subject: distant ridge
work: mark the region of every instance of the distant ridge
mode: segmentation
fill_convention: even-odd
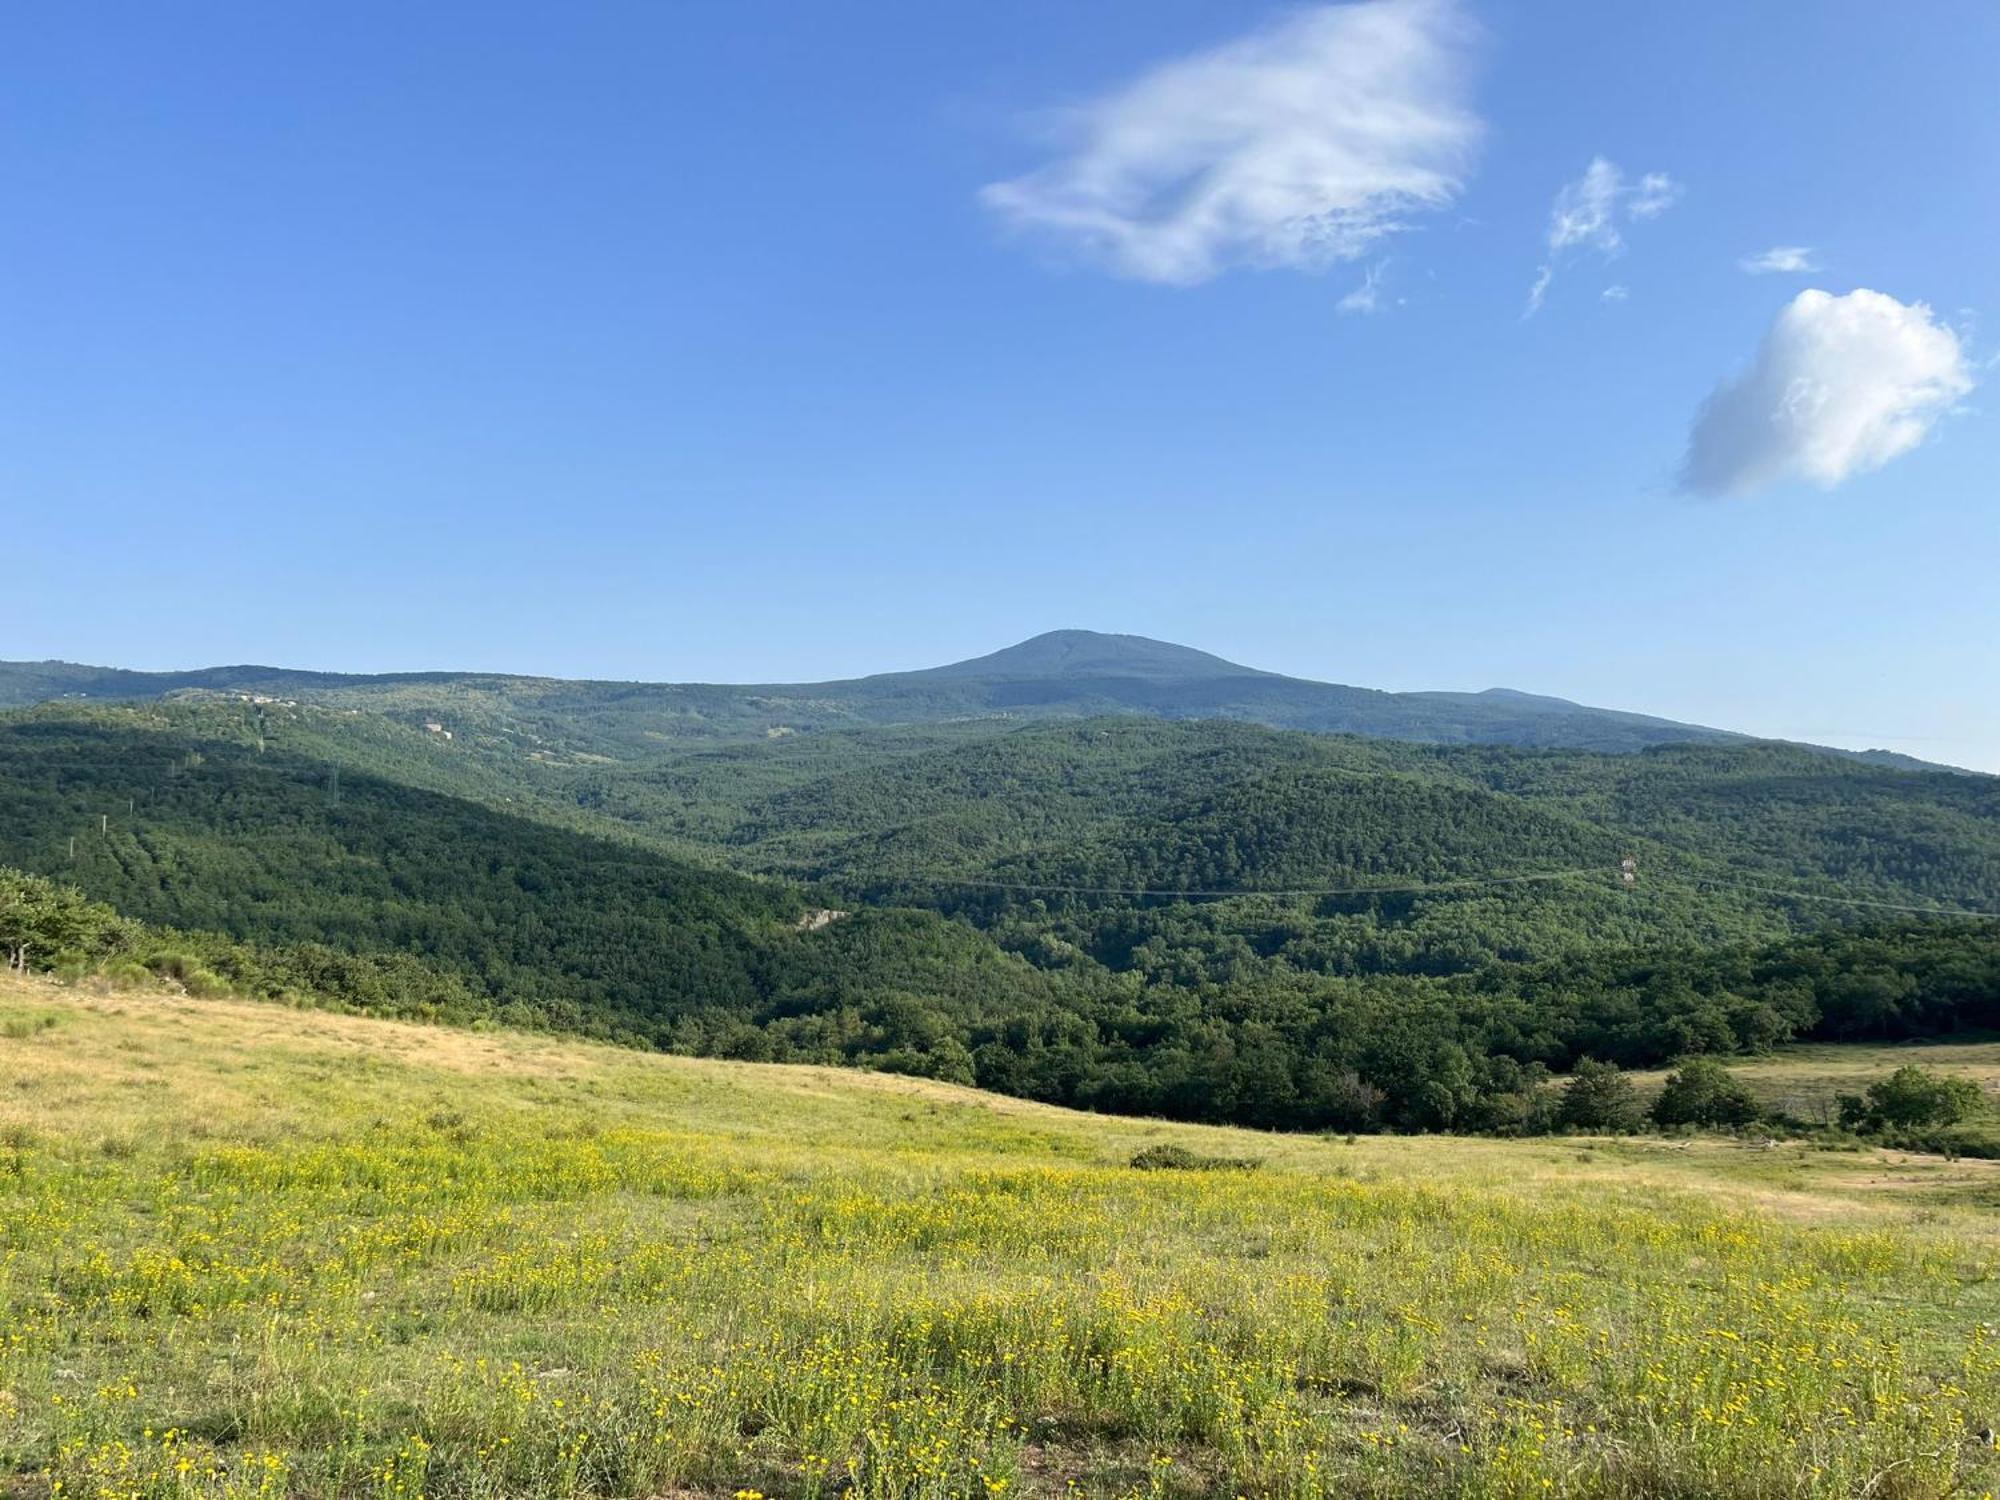
[[[448,671],[348,675],[240,665],[172,672],[141,672],[52,661],[0,663],[0,709],[63,699],[132,703],[190,691],[251,694],[422,717],[475,715],[504,732],[601,751],[664,740],[750,741],[774,735],[877,726],[957,722],[980,717],[1035,718],[1132,714],[1171,719],[1229,719],[1282,728],[1444,744],[1478,743],[1627,753],[1668,744],[1742,742],[1751,736],[1516,690],[1392,692],[1302,679],[1252,668],[1194,648],[1135,635],[1060,628],[984,655],[932,668],[804,684],[634,683]],[[1854,752],[1808,747],[1907,769],[1950,770],[1885,750]]]
[[[1197,649],[1135,635],[1099,633],[1075,628],[1046,632],[989,654],[934,668],[882,676],[948,678],[989,677],[1127,677],[1166,680],[1212,677],[1275,677]]]

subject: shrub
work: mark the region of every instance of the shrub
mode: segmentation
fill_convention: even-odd
[[[1746,1088],[1722,1064],[1711,1058],[1688,1059],[1671,1075],[1651,1111],[1654,1123],[1666,1129],[1682,1126],[1727,1127],[1747,1124],[1759,1117],[1759,1107]]]
[[[199,960],[186,953],[169,949],[156,950],[145,955],[141,961],[146,968],[157,977],[184,982],[188,974],[201,966]]]
[[[1619,1132],[1636,1129],[1643,1119],[1642,1107],[1634,1089],[1615,1064],[1584,1057],[1574,1068],[1557,1106],[1556,1119],[1560,1126],[1577,1129]]]
[[[1841,1122],[1850,1128],[1910,1127],[1952,1125],[1965,1120],[1979,1106],[1982,1096],[1979,1086],[1971,1080],[1947,1076],[1913,1065],[1904,1065],[1885,1079],[1870,1085],[1864,1097],[1841,1096]]]
[[[1163,1143],[1144,1148],[1133,1156],[1129,1164],[1133,1168],[1141,1170],[1254,1170],[1262,1164],[1258,1159],[1199,1154],[1176,1144]]]

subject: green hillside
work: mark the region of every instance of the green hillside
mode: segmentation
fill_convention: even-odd
[[[1777,745],[1665,747],[1634,756],[1474,747],[1422,747],[1213,723],[1180,725],[1125,720],[1001,729],[947,743],[897,736],[766,750],[752,773],[742,758],[681,761],[673,771],[660,822],[716,844],[741,866],[821,879],[854,896],[928,904],[988,923],[1038,922],[1094,950],[1093,926],[1235,929],[1262,948],[1278,927],[1311,932],[1315,968],[1433,972],[1609,945],[1712,943],[1777,937],[1871,910],[1868,905],[1989,908],[2000,904],[2000,781],[1896,771]],[[643,823],[655,783],[639,774],[588,778],[605,808]],[[1190,902],[1128,892],[1359,892]],[[1636,887],[1621,889],[1618,862],[1629,854],[1640,864]],[[749,789],[734,824],[724,809],[733,785]],[[701,808],[700,820],[677,820],[672,803]]]
[[[276,946],[312,942],[347,951],[414,954],[522,1018],[575,1030],[710,1051],[776,1018],[838,1008],[856,995],[878,1001],[911,988],[972,1005],[1046,996],[1050,983],[966,928],[923,913],[856,913],[835,931],[797,931],[810,900],[796,888],[685,864],[654,852],[283,749],[215,734],[216,709],[43,712],[0,725],[0,862],[64,878],[139,921]]]
[[[202,696],[137,708],[55,704],[0,718],[0,861],[66,880],[163,933],[245,992],[321,991],[336,1002],[388,1008],[380,963],[416,964],[437,1007],[714,1055],[874,1065],[1098,1108],[1280,1126],[1522,1129],[1545,1073],[1590,1054],[1644,1067],[1689,1051],[1753,1050],[1794,1036],[1931,1034],[1995,1019],[1995,923],[1921,919],[1901,909],[2000,896],[1993,781],[1889,770],[1775,746],[1670,747],[1635,755],[1415,746],[1224,724],[1117,720],[852,731],[616,757],[559,753],[352,710]],[[1627,890],[1616,862],[1630,853],[1642,872]],[[376,966],[342,974],[328,954]]]
[[[353,837],[371,839],[360,814],[382,796],[411,797],[446,840],[461,803],[483,810],[463,832],[474,844],[565,832],[668,858],[680,873],[732,869],[821,885],[814,902],[931,907],[988,925],[1031,923],[1096,949],[1085,934],[1102,922],[1308,928],[1323,970],[1438,972],[1595,947],[1770,939],[1883,906],[1969,908],[2000,906],[2000,780],[1903,772],[1776,745],[1662,747],[1639,755],[1418,746],[1209,722],[1178,724],[1127,718],[1070,724],[975,724],[790,737],[737,746],[681,746],[624,757],[556,755],[471,736],[450,738],[379,715],[206,698],[126,710],[52,705],[3,722],[0,750],[44,794],[64,757],[69,799],[17,815],[5,856],[43,870],[82,823],[138,793],[158,816],[192,818],[215,847],[248,829],[202,798],[249,769],[287,772],[286,821],[327,822],[327,779],[344,773]],[[104,895],[153,918],[169,915],[106,869]],[[1628,855],[1640,865],[1637,885],[1622,889],[1617,866]],[[174,919],[214,926],[215,907],[179,911]],[[272,844],[234,858],[293,859]],[[120,786],[92,787],[95,766]],[[604,853],[563,857],[602,866]]]
[[[1979,1434],[2000,1402],[1993,1164],[1708,1141],[1311,1139],[1083,1116],[920,1080],[662,1058],[507,1032],[472,1033],[140,992],[64,988],[0,975],[0,1491],[23,1496],[498,1496],[958,1500],[1146,1500],[1580,1496],[1951,1497],[1991,1491],[2000,1467]]]

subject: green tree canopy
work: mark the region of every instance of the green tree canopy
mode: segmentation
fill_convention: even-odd
[[[1865,1098],[1843,1100],[1843,1120],[1850,1125],[1929,1126],[1957,1124],[1969,1116],[1978,1106],[1983,1096],[1977,1084],[1969,1079],[1948,1076],[1914,1065],[1907,1065],[1867,1088]]]
[[[1632,1085],[1615,1064],[1584,1057],[1577,1065],[1563,1090],[1557,1111],[1557,1124],[1581,1130],[1620,1132],[1636,1129],[1643,1119],[1643,1109]]]
[[[1760,1112],[1754,1097],[1726,1067],[1711,1057],[1698,1057],[1686,1061],[1669,1078],[1651,1111],[1653,1122],[1665,1129],[1683,1126],[1722,1127],[1745,1125],[1756,1119]]]

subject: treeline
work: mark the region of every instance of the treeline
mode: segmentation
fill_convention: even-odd
[[[1884,1040],[2000,1027],[2000,929],[1969,922],[1824,932],[1767,947],[1708,954],[1639,953],[1544,965],[1496,965],[1468,978],[1441,981],[1397,977],[1203,986],[1143,986],[1130,977],[1098,974],[1047,992],[964,983],[947,995],[932,991],[963,959],[939,959],[926,928],[902,975],[909,986],[886,994],[873,987],[882,966],[841,954],[865,929],[834,930],[771,1002],[749,1017],[711,1012],[686,1018],[670,1041],[677,1049],[776,1061],[845,1062],[926,1074],[1074,1107],[1284,1129],[1529,1131],[1550,1127],[1552,1082],[1585,1060],[1636,1068],[1762,1051],[1793,1039]]]
[[[351,953],[312,943],[263,948],[211,933],[178,931],[137,922],[66,884],[0,867],[0,955],[15,972],[51,972],[68,978],[99,977],[114,981],[165,980],[201,997],[230,995],[363,1011],[388,1017],[466,1023],[487,1020],[525,1026],[547,1026],[552,1018],[531,1008],[496,1005],[455,977],[406,954],[387,952]]]
[[[1681,957],[1646,954],[1556,965],[1497,966],[1465,981],[1377,979],[1201,991],[1141,987],[1118,975],[1067,983],[996,949],[974,932],[919,912],[862,911],[789,945],[763,975],[767,988],[749,1002],[685,1003],[671,1010],[629,1013],[548,1001],[498,1000],[464,976],[398,952],[344,952],[316,942],[269,946],[148,927],[47,879],[0,871],[0,953],[28,967],[171,977],[196,994],[234,993],[404,1017],[554,1029],[680,1052],[757,1060],[853,1064],[942,1078],[1075,1107],[1285,1129],[1535,1132],[1564,1124],[1617,1129],[1618,1120],[1563,1117],[1559,1076],[1756,1051],[1793,1039],[1885,1040],[2000,1027],[2000,937],[1991,924],[1925,925],[1821,933],[1766,949]]]
[[[1157,987],[1103,1020],[1087,1068],[1021,1031],[997,1034],[978,1052],[988,1084],[1093,1107],[1292,1128],[1522,1130],[1534,1121],[1546,1079],[1592,1057],[1632,1067],[1657,1067],[1685,1056],[1758,1052],[1792,1039],[1894,1039],[2000,1026],[2000,924],[1971,922],[1865,930],[1829,930],[1774,945],[1713,952],[1605,954],[1537,965],[1497,964],[1459,980],[1419,981],[1381,977],[1315,985],[1230,985],[1194,995]]]
[[[1455,986],[1479,1021],[1482,1045],[1513,1055],[1554,1059],[1588,1055],[1632,1066],[1648,1066],[1681,1055],[1763,1050],[1795,1038],[1839,1041],[1894,1040],[2000,1027],[2000,920],[1957,919],[1853,928],[1829,928],[1776,945],[1575,957],[1548,963],[1495,966]]]
[[[1755,1125],[1828,1134],[1835,1130],[1882,1144],[1949,1155],[2000,1156],[2000,1138],[1989,1119],[1971,1123],[1987,1112],[1983,1092],[1976,1081],[1907,1063],[1869,1084],[1862,1093],[1838,1095],[1831,1115],[1806,1122],[1766,1108],[1719,1059],[1695,1056],[1671,1073],[1649,1106],[1615,1065],[1590,1059],[1580,1062],[1560,1090],[1544,1092],[1545,1128],[1621,1133],[1643,1130],[1740,1130]]]

